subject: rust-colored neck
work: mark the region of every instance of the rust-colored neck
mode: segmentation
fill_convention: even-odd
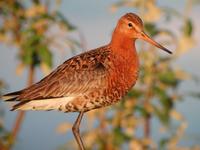
[[[131,38],[126,36],[122,33],[118,32],[115,28],[115,31],[113,33],[111,43],[112,46],[117,48],[120,49],[132,49],[134,48],[134,44],[135,40],[131,39]]]
[[[135,46],[135,39],[133,39],[127,36],[122,33],[121,33],[116,29],[118,28],[116,28],[113,33],[111,42],[110,43],[113,52],[118,54],[126,58],[130,59],[131,55],[133,57],[137,57]]]
[[[131,38],[127,36],[115,29],[115,30],[113,33],[112,39],[110,43],[111,49],[112,51],[118,59],[116,60],[115,64],[117,69],[119,69],[115,72],[118,72],[120,76],[124,76],[121,81],[118,81],[126,90],[131,88],[135,83],[137,79],[139,68],[139,62],[135,46],[135,39],[131,39]]]

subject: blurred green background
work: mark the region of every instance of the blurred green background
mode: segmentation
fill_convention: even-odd
[[[200,74],[199,64],[200,33],[200,23],[198,16],[200,13],[200,0],[172,0],[168,1],[154,0],[119,0],[97,1],[87,0],[83,1],[69,0],[68,1],[54,0],[2,0],[0,4],[0,90],[1,94],[21,89],[39,80],[64,61],[74,55],[103,45],[109,42],[114,28],[118,19],[127,12],[133,12],[138,14],[144,22],[145,31],[154,39],[173,51],[173,55],[167,55],[161,52],[156,48],[140,40],[136,43],[141,65],[140,76],[136,85],[121,102],[113,106],[89,112],[85,117],[81,126],[81,130],[87,149],[117,150],[124,149],[132,149],[136,150],[151,149],[196,149],[200,149],[200,121],[198,115],[200,112],[200,88],[199,84]],[[1,101],[0,106],[0,149],[28,150],[45,149],[43,150],[66,149],[77,149],[76,144],[71,131],[71,127],[76,117],[77,113],[70,113],[66,114],[54,111],[48,112],[30,112],[22,113],[9,111],[10,107]]]

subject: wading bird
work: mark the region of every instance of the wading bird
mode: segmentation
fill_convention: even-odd
[[[86,52],[73,57],[65,62],[40,81],[22,90],[4,95],[5,101],[14,101],[18,103],[13,106],[12,110],[58,110],[64,112],[80,112],[72,128],[73,133],[80,149],[84,150],[84,146],[79,133],[79,127],[84,113],[91,110],[111,105],[119,101],[135,84],[138,77],[139,67],[139,61],[135,46],[136,39],[142,39],[171,54],[171,51],[170,51],[153,40],[143,32],[143,22],[135,13],[127,13],[119,19],[116,27],[113,32],[111,42],[104,46]]]

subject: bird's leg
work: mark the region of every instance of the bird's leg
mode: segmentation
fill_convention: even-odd
[[[85,150],[84,145],[80,136],[79,129],[80,124],[83,116],[84,112],[80,112],[72,128],[73,133],[77,143],[78,143],[79,149],[81,150]]]

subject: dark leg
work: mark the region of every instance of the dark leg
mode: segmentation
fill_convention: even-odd
[[[79,149],[81,150],[85,150],[84,145],[80,136],[79,129],[80,124],[83,116],[84,112],[80,112],[72,128],[73,133],[77,143],[78,143]]]

